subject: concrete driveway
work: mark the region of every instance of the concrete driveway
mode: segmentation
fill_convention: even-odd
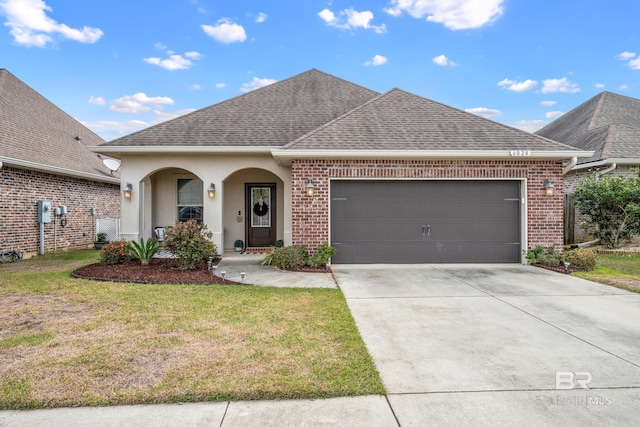
[[[518,265],[333,265],[335,276],[388,391],[388,400],[401,426],[434,424],[511,425],[637,425],[640,414],[640,295],[533,267]]]

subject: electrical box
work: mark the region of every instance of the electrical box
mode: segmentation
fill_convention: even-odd
[[[68,213],[67,208],[67,206],[66,205],[62,205],[58,208],[60,208],[61,215],[66,215]]]
[[[52,201],[38,201],[38,223],[50,223],[51,221]]]

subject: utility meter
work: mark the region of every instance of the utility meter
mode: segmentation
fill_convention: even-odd
[[[51,221],[52,201],[38,201],[38,223],[50,223]]]

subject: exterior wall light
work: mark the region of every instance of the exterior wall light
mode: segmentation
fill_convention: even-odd
[[[554,194],[554,190],[555,186],[554,185],[549,179],[545,179],[544,182],[544,186],[546,195],[550,196]]]
[[[311,196],[315,193],[314,192],[315,187],[311,178],[309,178],[306,185],[306,189],[307,195]]]
[[[132,193],[132,188],[133,188],[131,183],[127,183],[127,184],[123,191],[124,197],[126,199],[131,199]]]
[[[216,192],[215,188],[215,184],[211,183],[211,184],[207,191],[208,195],[209,198],[212,199],[215,197],[215,192]]]

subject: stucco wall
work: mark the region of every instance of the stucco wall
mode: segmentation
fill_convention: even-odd
[[[120,198],[118,185],[61,176],[35,171],[14,168],[5,166],[0,169],[0,204],[2,211],[0,218],[0,241],[6,240],[2,247],[18,249],[28,255],[37,254],[40,243],[40,226],[38,222],[37,202],[41,200],[51,201],[54,208],[63,205],[67,206],[66,226],[62,227],[59,221],[56,228],[56,249],[80,248],[90,246],[94,240],[95,218],[120,218]],[[44,224],[45,240],[45,251],[54,250],[54,222]],[[97,208],[97,216],[91,216],[90,208]]]
[[[530,248],[537,245],[554,246],[558,251],[562,251],[563,241],[563,222],[562,161],[448,161],[388,161],[384,160],[360,161],[322,160],[313,161],[297,160],[292,163],[292,243],[302,245],[312,250],[329,239],[329,182],[331,178],[378,179],[518,179],[525,180],[527,186],[526,197],[527,208],[523,226],[526,227],[526,247]],[[544,179],[549,179],[554,183],[556,190],[553,196],[546,195],[543,187]],[[315,189],[313,197],[306,196],[305,187],[308,178],[313,179]]]

